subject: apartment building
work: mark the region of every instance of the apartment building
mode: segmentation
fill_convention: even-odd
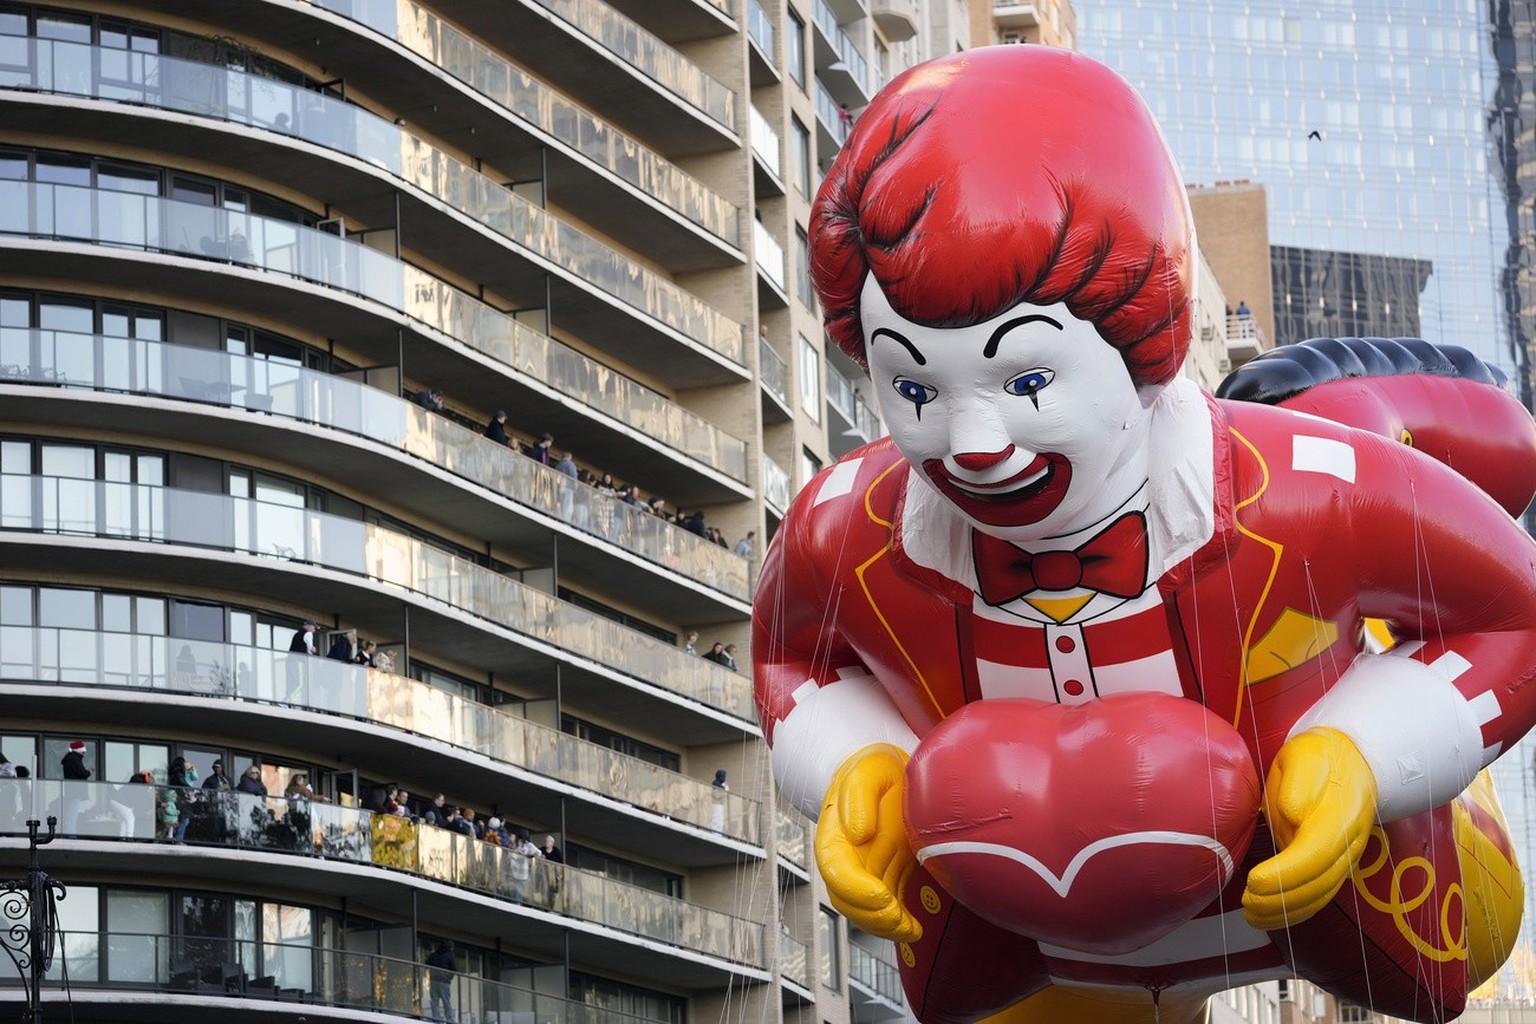
[[[819,174],[878,85],[927,50],[924,0],[262,0],[212,5],[187,0],[0,2],[0,753],[30,779],[0,778],[0,878],[25,874],[27,819],[57,817],[59,836],[39,857],[67,890],[43,1002],[82,1021],[435,1017],[483,1021],[869,1021],[901,1014],[890,946],[853,935],[816,885],[805,820],[778,805],[752,704],[747,641],[753,571],[791,496],[820,466],[881,432],[853,365],[825,346],[806,271],[806,221]],[[559,863],[444,827],[450,807],[555,847]],[[734,643],[736,669],[686,651],[692,633],[699,652]],[[5,967],[0,1003],[18,1010],[26,991]]]

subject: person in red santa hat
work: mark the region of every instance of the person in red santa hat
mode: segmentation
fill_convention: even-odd
[[[867,369],[889,437],[849,454],[799,493],[766,557],[753,614],[757,701],[783,793],[815,818],[818,863],[834,904],[862,929],[897,941],[908,1005],[923,1024],[1007,1014],[1008,1021],[1201,1020],[1209,993],[1294,971],[1346,997],[1407,1018],[1445,1020],[1506,955],[1519,909],[1489,881],[1492,863],[1515,869],[1497,813],[1468,784],[1536,721],[1536,546],[1510,517],[1529,500],[1536,475],[1536,433],[1526,412],[1475,359],[1405,378],[1386,355],[1310,391],[1324,415],[1357,416],[1358,427],[1266,405],[1214,399],[1179,373],[1189,342],[1196,252],[1184,185],[1149,111],[1122,78],[1082,55],[1041,47],[992,47],[934,60],[900,76],[866,109],[823,184],[812,214],[812,271],[830,339]],[[1365,649],[1367,618],[1389,622],[1391,651]],[[1478,874],[1461,868],[1457,848],[1480,857]],[[1433,458],[1409,447],[1415,429]]]

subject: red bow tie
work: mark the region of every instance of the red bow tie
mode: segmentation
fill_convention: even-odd
[[[1123,598],[1136,597],[1145,590],[1149,559],[1144,512],[1130,512],[1075,550],[1043,552],[1034,554],[984,532],[973,530],[973,556],[981,595],[987,604],[1000,607],[1036,590],[1059,592],[1080,587]]]

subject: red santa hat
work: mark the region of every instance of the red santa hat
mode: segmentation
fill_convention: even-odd
[[[71,742],[69,748],[73,752],[84,752],[86,748],[86,743],[81,740],[76,740]]]

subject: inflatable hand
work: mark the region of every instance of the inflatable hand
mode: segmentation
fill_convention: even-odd
[[[1280,852],[1251,869],[1243,898],[1247,921],[1257,929],[1274,930],[1305,921],[1323,909],[1340,889],[1362,853],[1375,816],[1378,795],[1374,776],[1353,742],[1339,730],[1317,726],[1290,738],[1281,748],[1268,774],[1265,796],[1265,813]]]
[[[871,744],[851,755],[838,769],[824,799],[815,837],[816,858],[834,907],[856,925],[873,935],[911,943],[921,938],[922,928],[900,901],[901,888],[917,862],[906,837],[902,809],[907,753],[890,744]]]

